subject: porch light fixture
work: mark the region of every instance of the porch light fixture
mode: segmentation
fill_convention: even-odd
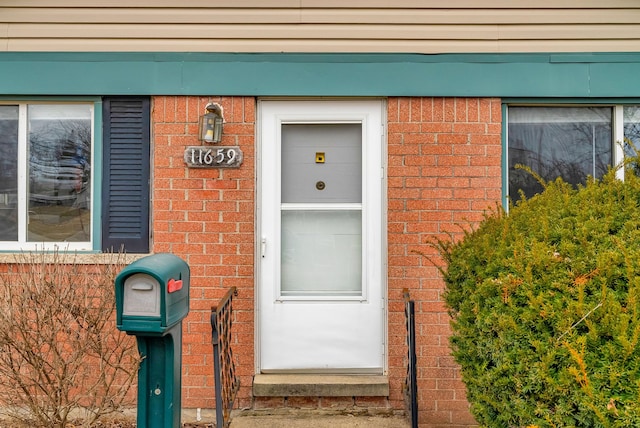
[[[209,143],[215,143],[220,142],[222,134],[223,122],[222,108],[219,104],[213,103],[209,103],[205,108],[207,113],[199,117],[199,140]]]

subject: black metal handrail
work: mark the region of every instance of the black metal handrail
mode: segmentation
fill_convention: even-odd
[[[218,304],[211,307],[211,320],[214,363],[215,396],[216,404],[216,428],[225,428],[229,426],[230,422],[231,409],[240,386],[240,382],[235,372],[235,366],[231,346],[231,331],[233,314],[232,307],[233,296],[237,296],[237,288],[232,286]]]
[[[409,291],[405,288],[403,292],[405,304],[405,310],[407,333],[408,356],[407,361],[407,374],[404,385],[405,399],[410,418],[412,428],[418,428],[418,422],[417,375],[417,362],[415,338],[415,305],[414,301],[410,299]]]

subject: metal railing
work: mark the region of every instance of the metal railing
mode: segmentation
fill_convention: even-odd
[[[405,310],[407,333],[407,343],[408,347],[407,364],[407,375],[405,381],[404,388],[406,404],[410,418],[412,428],[418,428],[418,422],[417,377],[417,369],[416,365],[417,361],[415,338],[415,305],[414,301],[410,299],[409,291],[405,288],[403,292],[405,304]]]
[[[237,296],[237,291],[236,287],[231,287],[217,305],[211,307],[211,320],[214,363],[215,396],[216,404],[216,428],[225,428],[229,426],[230,422],[231,409],[240,386],[240,382],[235,372],[235,366],[231,346],[231,331],[233,314],[232,307],[233,296]]]

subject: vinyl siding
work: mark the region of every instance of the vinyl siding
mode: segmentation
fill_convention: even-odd
[[[620,52],[640,50],[640,3],[636,0],[448,0],[330,0],[326,1],[284,0],[187,0],[179,2],[167,0],[114,0],[101,2],[101,7],[94,7],[81,0],[8,0],[0,3],[0,51],[116,51],[213,52],[386,52],[434,53],[479,52]]]

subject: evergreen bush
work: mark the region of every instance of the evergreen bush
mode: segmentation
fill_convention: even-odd
[[[452,319],[452,352],[461,369],[472,412],[483,427],[639,427],[640,421],[640,178],[629,172],[624,181],[616,179],[614,170],[602,178],[576,188],[560,180],[546,184],[544,191],[530,199],[520,201],[506,214],[500,210],[487,216],[476,230],[468,232],[457,242],[438,242],[440,253],[447,263],[442,271],[446,285],[445,299]]]

